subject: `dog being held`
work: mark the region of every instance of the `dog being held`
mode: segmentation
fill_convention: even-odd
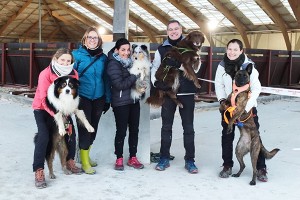
[[[129,71],[132,75],[133,74],[140,78],[138,78],[135,84],[131,89],[131,95],[132,99],[137,100],[138,100],[144,97],[146,89],[149,85],[149,81],[150,67],[151,66],[149,52],[146,45],[139,45],[133,44],[132,47],[133,52],[132,54],[132,58],[133,64]]]
[[[72,172],[67,169],[66,165],[66,161],[68,150],[66,144],[64,135],[68,132],[68,134],[72,134],[72,125],[68,119],[74,113],[84,127],[90,132],[94,132],[94,128],[90,124],[87,119],[83,111],[78,109],[79,102],[79,98],[78,91],[79,81],[75,78],[68,76],[63,76],[56,79],[48,88],[46,101],[48,108],[55,113],[54,118],[55,123],[53,123],[52,132],[52,137],[49,138],[49,142],[47,147],[46,158],[47,163],[49,170],[49,177],[53,179],[55,178],[53,171],[53,161],[56,150],[59,154],[62,168],[65,174],[71,174]],[[37,134],[35,138],[36,141]]]
[[[232,131],[234,123],[237,123],[238,128],[240,132],[240,137],[235,150],[236,157],[240,165],[238,173],[231,175],[234,177],[239,177],[245,168],[245,164],[243,160],[244,155],[246,155],[249,151],[250,153],[253,172],[252,180],[250,181],[250,185],[255,185],[256,183],[257,171],[256,166],[259,153],[262,152],[266,159],[270,159],[280,150],[276,148],[269,152],[263,145],[257,128],[254,121],[253,116],[251,110],[247,113],[245,109],[248,99],[251,94],[250,89],[250,75],[252,71],[253,65],[250,63],[245,70],[239,70],[239,67],[236,66],[234,79],[233,86],[233,91],[228,97],[226,101],[220,105],[220,111],[224,111],[224,118],[228,125],[228,134]]]
[[[180,85],[179,77],[179,73],[183,73],[183,76],[192,81],[197,88],[201,88],[198,78],[196,74],[200,68],[201,64],[200,54],[202,45],[205,40],[203,33],[199,31],[192,31],[182,40],[178,43],[176,47],[174,46],[166,53],[165,58],[170,59],[175,59],[181,63],[183,63],[179,69],[175,67],[167,65],[164,59],[156,72],[155,76],[157,81],[163,82],[169,87],[173,89],[169,91],[165,91],[157,89],[155,90],[154,94],[149,97],[146,102],[150,104],[151,106],[158,107],[162,105],[164,100],[164,96],[167,95],[180,107],[182,108],[183,106],[177,98],[176,94]],[[181,70],[182,72],[178,71]]]

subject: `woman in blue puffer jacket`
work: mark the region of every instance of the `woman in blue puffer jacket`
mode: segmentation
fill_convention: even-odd
[[[78,108],[83,110],[89,122],[95,128],[95,133],[90,133],[82,126],[78,126],[78,130],[80,155],[83,171],[88,174],[95,174],[96,171],[91,167],[98,166],[96,162],[91,160],[89,156],[90,149],[93,142],[95,140],[98,126],[101,115],[105,113],[110,108],[110,87],[107,75],[106,74],[107,56],[103,53],[102,46],[102,40],[96,28],[91,27],[86,30],[81,42],[82,44],[78,50],[73,51],[73,55],[75,60],[74,67],[78,72],[80,84],[79,89],[80,103]]]

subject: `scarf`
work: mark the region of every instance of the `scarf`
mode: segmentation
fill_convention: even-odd
[[[98,48],[99,46],[93,49],[90,49],[85,46],[83,46],[91,56],[99,55],[103,53],[103,49],[102,48]]]
[[[176,46],[179,41],[181,41],[183,36],[181,35],[177,40],[173,40],[168,37],[168,39],[169,43],[173,46]]]
[[[225,67],[225,72],[229,75],[230,75],[233,80],[235,75],[235,74],[237,70],[239,70],[243,63],[244,63],[245,59],[245,54],[243,53],[236,59],[235,60],[231,60],[227,57],[227,53],[225,53],[224,56],[223,61],[224,59]]]
[[[121,63],[123,67],[127,69],[131,67],[132,66],[132,62],[131,58],[124,59],[120,57],[118,53],[114,53],[112,54],[115,59]]]
[[[52,70],[53,70],[55,74],[59,77],[63,76],[67,76],[68,75],[72,72],[74,63],[71,63],[73,64],[67,66],[58,64],[54,59],[51,63]]]

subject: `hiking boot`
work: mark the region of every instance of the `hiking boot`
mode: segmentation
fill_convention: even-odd
[[[45,180],[44,169],[40,168],[36,170],[35,173],[35,185],[38,189],[42,189],[47,187],[46,181]]]
[[[232,173],[232,167],[224,166],[222,171],[219,173],[219,177],[224,178],[228,178]]]
[[[156,165],[155,169],[159,171],[163,171],[167,168],[170,167],[169,160],[168,158],[160,158],[160,160],[158,164]]]
[[[123,171],[124,170],[123,159],[124,158],[118,158],[116,161],[114,169],[116,170]]]
[[[194,174],[198,173],[198,169],[194,163],[194,161],[187,160],[185,163],[185,168],[189,173]]]
[[[259,169],[257,172],[257,178],[259,181],[266,182],[268,181],[267,172],[265,168],[261,168],[263,169]]]
[[[128,160],[127,165],[136,169],[140,169],[144,168],[144,165],[140,163],[136,157],[132,157]]]
[[[81,172],[83,172],[81,168],[80,168],[75,165],[75,161],[73,159],[69,159],[71,160],[68,160],[66,164],[66,168],[74,174],[78,174],[79,175],[83,173]]]

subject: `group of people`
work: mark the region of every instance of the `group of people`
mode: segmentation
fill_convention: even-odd
[[[47,107],[46,100],[48,87],[57,77],[69,75],[80,80],[79,92],[80,100],[79,109],[83,110],[89,122],[96,131],[90,134],[84,127],[78,126],[78,138],[81,164],[81,168],[76,166],[74,159],[76,150],[76,136],[75,132],[65,135],[65,140],[68,148],[67,169],[76,174],[96,174],[94,167],[98,164],[90,158],[90,151],[97,134],[98,126],[101,115],[106,113],[111,106],[115,117],[116,133],[114,143],[116,159],[114,170],[124,170],[123,148],[127,130],[129,130],[128,142],[129,146],[129,157],[127,161],[128,166],[141,170],[144,166],[137,158],[137,152],[140,117],[140,102],[131,98],[130,91],[139,77],[128,72],[132,65],[130,45],[129,41],[124,38],[117,40],[114,47],[105,55],[102,48],[102,39],[95,27],[90,27],[86,31],[82,39],[80,48],[72,52],[67,49],[58,49],[54,55],[49,66],[40,73],[36,92],[32,106],[38,130],[35,143],[33,166],[35,174],[35,185],[38,189],[47,187],[44,172],[44,164],[48,141],[51,136],[51,129],[54,113]],[[179,69],[182,64],[175,58],[165,58],[166,52],[184,38],[181,24],[176,20],[171,20],[167,26],[167,39],[160,45],[155,53],[151,68],[151,81],[154,88],[166,91],[172,89],[163,82],[155,79],[155,73],[163,60],[169,66],[177,68],[180,72],[178,98],[183,106],[178,110],[182,121],[183,133],[183,140],[185,151],[185,169],[192,174],[198,173],[198,169],[195,163],[195,148],[194,113],[196,88],[192,82],[183,76],[183,72]],[[250,62],[254,64],[243,52],[243,43],[236,38],[228,42],[226,52],[223,59],[218,66],[215,78],[215,88],[218,101],[222,104],[227,97],[232,91],[232,72],[233,66],[237,65],[242,68]],[[154,169],[162,171],[170,166],[170,149],[172,141],[172,129],[177,106],[167,95],[161,108],[161,117],[162,121],[161,134],[160,159]],[[231,133],[227,134],[227,127],[222,114],[222,149],[223,169],[218,175],[222,178],[227,178],[232,173],[233,161],[233,151],[234,129]],[[257,128],[259,128],[257,112],[256,108],[257,104],[256,100],[261,90],[261,85],[258,78],[258,71],[254,67],[251,76],[251,96],[246,107],[246,112],[253,108],[254,117]],[[257,163],[258,179],[267,182],[265,159],[261,154]],[[68,120],[72,123],[72,118]]]

